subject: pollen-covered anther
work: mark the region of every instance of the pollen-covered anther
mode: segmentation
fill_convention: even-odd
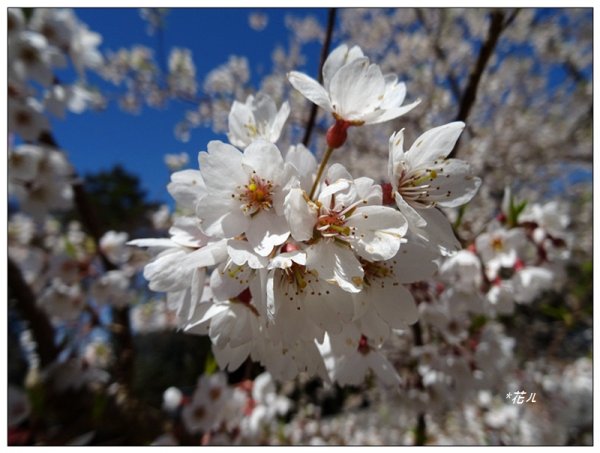
[[[289,295],[294,293],[298,295],[308,289],[307,288],[311,282],[311,277],[315,277],[312,273],[306,269],[306,267],[295,262],[293,262],[291,266],[284,270],[284,275],[287,282],[290,287],[288,291]]]
[[[319,216],[318,219],[316,229],[320,232],[323,237],[337,237],[343,239],[355,234],[356,228],[345,225],[347,215],[349,211],[347,207],[343,212],[329,211]]]

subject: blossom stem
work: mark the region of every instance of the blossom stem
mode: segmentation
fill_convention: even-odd
[[[313,199],[314,194],[319,183],[323,172],[334,149],[333,147],[328,147],[318,169],[317,174],[309,195],[309,199]]]

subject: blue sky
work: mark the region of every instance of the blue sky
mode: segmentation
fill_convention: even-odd
[[[190,106],[172,101],[164,110],[145,108],[137,115],[124,112],[112,102],[106,111],[86,112],[80,115],[70,114],[63,120],[54,120],[52,124],[54,133],[60,145],[68,154],[79,174],[110,168],[117,163],[139,176],[150,199],[171,204],[172,200],[165,189],[170,175],[164,163],[164,154],[186,151],[190,156],[190,167],[197,168],[197,152],[205,149],[209,140],[225,138],[203,128],[193,130],[189,143],[183,143],[175,138],[173,128]],[[313,15],[325,25],[327,9],[209,9],[171,9],[168,14],[164,36],[164,44],[167,56],[170,48],[179,46],[191,48],[200,84],[208,71],[227,61],[231,54],[248,57],[254,82],[260,79],[260,70],[267,71],[271,68],[271,53],[278,43],[286,45],[289,33],[285,25],[285,15],[292,13],[297,16]],[[141,19],[138,8],[113,9],[85,8],[75,10],[78,17],[103,36],[102,51],[113,50],[138,44],[156,49],[157,37],[146,34],[147,23]],[[315,43],[306,47],[308,73],[316,75],[321,45]],[[266,28],[259,32],[250,28],[247,17],[254,11],[266,12],[269,20]],[[106,91],[115,91],[114,86],[90,79]]]
[[[190,168],[197,168],[197,155],[212,139],[226,139],[221,135],[217,135],[207,128],[193,129],[189,143],[183,143],[175,138],[174,128],[190,105],[172,102],[164,109],[145,108],[137,115],[123,112],[114,102],[103,112],[86,112],[80,115],[69,114],[65,120],[53,120],[53,130],[61,147],[67,152],[77,171],[81,174],[110,168],[118,163],[141,178],[143,188],[147,190],[149,199],[174,205],[166,189],[170,174],[164,164],[164,154],[186,152],[190,157]],[[300,9],[210,8],[198,9],[176,8],[169,11],[164,32],[164,48],[167,55],[172,47],[185,47],[191,49],[197,70],[197,78],[200,84],[208,71],[226,62],[231,54],[248,57],[253,83],[257,87],[261,74],[270,71],[272,50],[279,44],[286,46],[289,34],[284,18],[289,14],[299,17],[313,15],[324,25],[327,17],[327,9]],[[80,19],[103,36],[102,51],[113,50],[138,44],[157,49],[157,37],[147,34],[147,25],[136,8],[81,8],[75,10]],[[308,65],[302,69],[312,76],[316,76],[320,53],[320,44],[313,43],[304,47]],[[247,16],[256,10],[268,15],[268,26],[262,31],[258,32],[250,28]],[[562,83],[565,76],[564,69],[558,69],[548,78],[548,89],[552,90]],[[90,78],[106,93],[118,91],[115,87],[96,78]],[[539,11],[540,16],[552,16],[557,11],[549,9]],[[591,78],[591,67],[585,74]]]

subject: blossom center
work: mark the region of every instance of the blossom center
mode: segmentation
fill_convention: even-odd
[[[368,339],[365,335],[361,335],[357,349],[361,354],[366,355],[370,352],[370,347],[368,343]]]
[[[320,232],[323,237],[330,237],[345,240],[355,236],[357,228],[346,225],[347,220],[358,205],[365,203],[365,200],[360,200],[347,207],[342,207],[343,209],[339,211],[337,210],[320,206],[320,214],[317,220],[316,229]]]
[[[199,420],[203,419],[206,414],[206,413],[205,409],[201,406],[199,406],[194,410],[193,415],[195,419]]]
[[[502,238],[498,237],[494,237],[491,241],[491,245],[492,249],[496,252],[499,252],[503,251],[504,247]]]
[[[407,202],[420,205],[422,207],[434,207],[437,203],[431,200],[431,196],[430,191],[435,190],[439,190],[440,186],[433,186],[436,179],[441,176],[440,173],[443,173],[443,168],[439,168],[435,169],[431,168],[419,169],[410,171],[406,168],[405,163],[402,163],[402,168],[399,174],[397,185],[398,191]],[[436,160],[434,164],[439,163]]]
[[[281,278],[285,287],[284,297],[293,302],[298,296],[303,297],[309,294],[312,296],[322,296],[325,294],[329,294],[329,290],[324,291],[315,272],[309,270],[303,265],[293,262],[291,266],[285,269],[282,269],[282,274]],[[300,310],[300,305],[298,305],[296,309]]]
[[[248,183],[242,187],[238,187],[238,199],[243,202],[241,209],[247,215],[253,216],[262,210],[269,210],[272,206],[273,202],[272,197],[273,185],[271,181],[258,177],[254,171]]]
[[[367,286],[373,286],[378,284],[383,288],[387,283],[397,287],[398,285],[394,278],[394,271],[393,267],[396,263],[396,259],[391,262],[373,262],[365,260],[361,258],[360,262],[364,272],[363,282]]]

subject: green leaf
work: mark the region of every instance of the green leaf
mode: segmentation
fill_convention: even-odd
[[[207,356],[205,361],[204,372],[205,375],[211,375],[218,371],[219,368],[217,362],[211,352]]]
[[[104,415],[108,400],[104,394],[97,392],[94,396],[94,400],[92,410],[92,418],[97,421],[100,421]]]
[[[473,333],[478,331],[482,328],[484,327],[487,322],[488,321],[486,316],[484,315],[477,315],[472,318],[472,320],[469,329],[470,334],[474,334]]]
[[[65,239],[65,251],[67,255],[71,258],[76,258],[77,252],[77,251],[74,245],[67,239]]]

